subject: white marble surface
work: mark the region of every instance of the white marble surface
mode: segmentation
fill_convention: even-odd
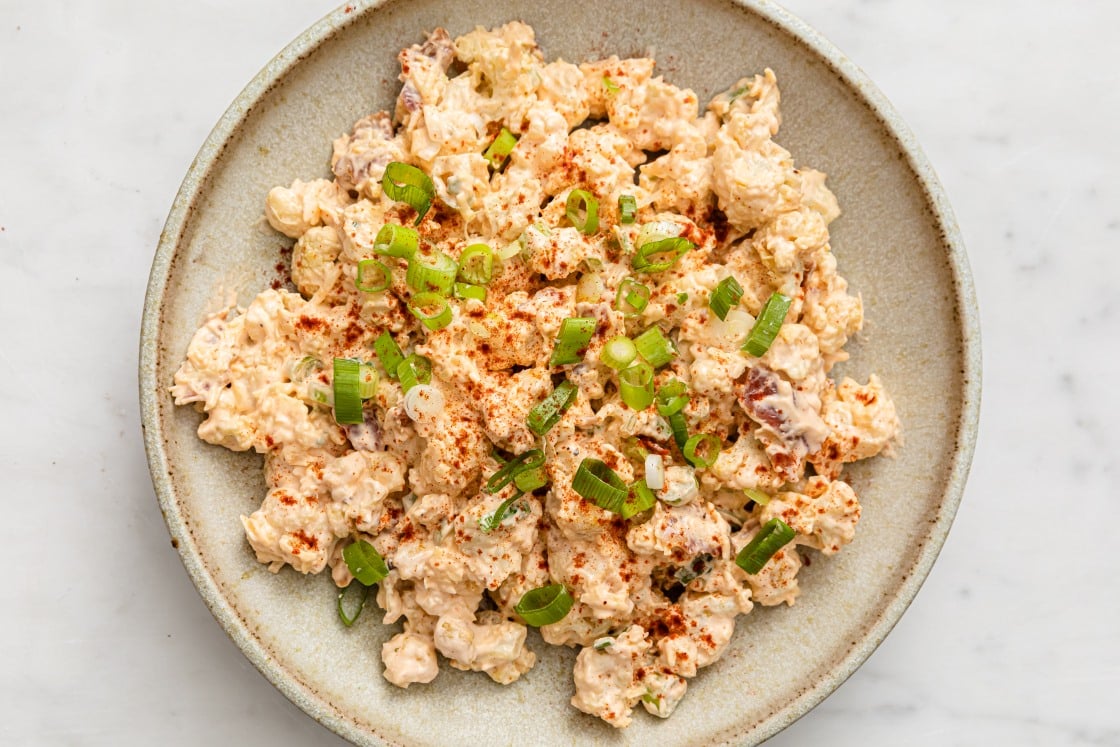
[[[1120,562],[1112,536],[1120,522],[1120,440],[1110,422],[1120,416],[1120,180],[1120,60],[1115,39],[1120,6],[1110,2],[1049,3],[852,0],[790,0],[786,5],[821,30],[871,75],[917,133],[954,203],[969,251],[982,307],[985,365],[983,423],[971,481],[954,529],[922,593],[885,643],[839,691],[771,744],[1120,745]],[[212,124],[265,60],[333,6],[335,0],[203,2],[0,1],[0,405],[4,515],[0,525],[0,743],[47,745],[216,744],[339,745],[339,741],[291,705],[250,666],[211,619],[171,549],[148,479],[137,418],[135,362],[142,298],[152,253],[178,184]]]

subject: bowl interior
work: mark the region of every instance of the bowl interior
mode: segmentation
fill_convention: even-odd
[[[803,26],[766,3],[757,9],[719,0],[652,0],[636,15],[633,3],[416,0],[341,9],[297,40],[254,81],[218,126],[187,179],[169,221],[153,270],[142,343],[141,386],[151,465],[169,528],[200,591],[227,631],[264,673],[307,712],[354,741],[373,744],[681,744],[753,743],[779,730],[828,694],[871,652],[904,610],[943,541],[968,469],[979,382],[971,287],[952,223],[919,153],[897,137],[898,128],[851,66]],[[290,244],[262,220],[264,194],[275,185],[329,174],[330,141],[367,112],[390,107],[398,87],[396,53],[438,25],[454,34],[514,19],[532,24],[547,57],[578,61],[611,54],[656,56],[660,74],[706,99],[744,76],[771,66],[783,91],[783,124],[778,139],[801,164],[825,171],[845,213],[832,226],[832,245],[842,273],[865,301],[866,330],[848,346],[853,358],[836,373],[861,379],[878,372],[896,400],[907,441],[896,458],[866,461],[847,472],[865,507],[855,543],[833,559],[818,558],[801,573],[802,596],[794,608],[758,609],[741,621],[726,657],[694,679],[677,713],[665,722],[637,714],[631,728],[619,733],[570,707],[572,652],[546,646],[533,632],[530,642],[541,663],[513,687],[498,686],[484,676],[445,668],[434,683],[401,691],[381,679],[380,644],[396,631],[367,614],[349,631],[337,623],[329,578],[271,573],[255,562],[237,517],[256,509],[264,493],[260,455],[232,453],[197,440],[198,413],[172,405],[167,389],[197,325],[232,292],[244,303],[279,277],[280,250]]]

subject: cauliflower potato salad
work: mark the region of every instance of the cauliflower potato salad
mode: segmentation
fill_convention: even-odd
[[[352,623],[372,587],[385,623],[403,626],[381,649],[385,679],[403,688],[435,679],[440,661],[511,684],[535,664],[526,629],[536,626],[544,643],[577,647],[572,706],[624,728],[637,705],[662,719],[673,713],[693,677],[722,656],[738,617],[755,607],[796,603],[799,570],[812,552],[831,556],[853,540],[861,509],[856,493],[843,479],[844,465],[890,450],[901,430],[894,406],[879,379],[834,381],[829,373],[862,323],[862,304],[838,273],[827,230],[840,211],[822,172],[796,167],[790,153],[774,141],[781,121],[777,81],[771,69],[737,81],[701,110],[696,94],[655,76],[653,58],[546,62],[529,26],[516,22],[452,39],[442,28],[399,54],[402,86],[393,110],[366,115],[332,145],[331,175],[271,189],[264,208],[270,226],[294,240],[290,287],[263,290],[247,307],[231,306],[209,317],[194,336],[171,389],[176,404],[193,404],[205,415],[197,434],[210,444],[262,453],[268,489],[260,508],[241,520],[259,562],[309,575],[331,569],[342,623]]]

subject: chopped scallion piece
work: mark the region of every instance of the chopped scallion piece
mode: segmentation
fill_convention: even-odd
[[[380,254],[399,258],[410,259],[417,253],[419,245],[419,236],[415,229],[393,224],[386,224],[379,231],[375,238],[374,251]]]
[[[469,283],[456,282],[454,285],[454,295],[459,298],[466,299],[474,299],[485,303],[487,296],[487,289],[483,286],[468,284]]]
[[[379,376],[377,370],[372,364],[362,363],[359,368],[359,394],[362,400],[367,400],[373,398],[376,394],[379,381]]]
[[[711,467],[717,459],[722,447],[720,439],[716,436],[709,434],[697,434],[690,437],[682,449],[683,456],[695,467],[699,469],[705,469]]]
[[[522,617],[529,626],[538,627],[555,623],[564,618],[572,608],[574,602],[569,592],[563,584],[553,584],[547,586],[539,587],[531,590],[524,595],[514,607],[515,612]]]
[[[527,417],[527,424],[530,430],[538,436],[542,436],[558,423],[564,413],[574,402],[578,393],[578,387],[566,379],[558,385],[550,394],[530,411]]]
[[[629,491],[627,486],[616,473],[600,460],[586,457],[580,464],[573,479],[572,488],[580,496],[605,510],[621,514]]]
[[[434,291],[446,296],[450,293],[459,268],[454,259],[445,253],[438,251],[428,257],[414,256],[409,262],[406,276],[406,280],[410,288],[417,292]]]
[[[492,143],[488,147],[483,155],[494,169],[499,169],[504,163],[516,145],[518,140],[507,128],[503,127]]]
[[[621,224],[631,224],[635,222],[637,208],[636,199],[633,195],[627,194],[619,195],[618,201],[620,218],[619,219]]]
[[[485,533],[490,533],[500,525],[504,520],[510,516],[514,505],[524,494],[520,492],[516,492],[515,494],[505,500],[493,511],[483,516],[479,521],[479,528]]]
[[[677,293],[676,299],[679,305],[683,305],[688,301],[689,295],[688,293],[683,293]]]
[[[652,366],[656,369],[668,364],[678,353],[671,340],[665,337],[658,326],[652,326],[633,340],[640,355]]]
[[[620,335],[609,340],[603,347],[600,353],[600,360],[604,365],[617,370],[625,369],[633,362],[637,355],[637,349],[633,341],[626,337]]]
[[[485,285],[491,281],[493,273],[494,258],[492,249],[485,243],[471,244],[463,250],[460,256],[458,274],[460,279],[465,282],[476,285]]]
[[[795,538],[795,531],[787,524],[780,519],[776,517],[769,520],[759,531],[756,536],[736,555],[735,563],[747,573],[753,575],[759,573],[769,560],[783,547]]]
[[[744,492],[748,499],[756,503],[757,505],[764,506],[768,504],[770,500],[770,496],[763,491],[753,488],[745,488]]]
[[[752,356],[761,357],[766,353],[772,344],[783,322],[791,304],[791,298],[779,293],[773,293],[764,305],[742,348]]]
[[[630,485],[628,495],[623,505],[622,514],[623,518],[628,519],[636,515],[653,508],[656,502],[656,496],[644,480],[638,480]]]
[[[549,365],[554,366],[577,363],[582,360],[582,353],[587,347],[596,329],[597,323],[594,318],[582,317],[569,317],[562,321],[559,333],[552,352]]]
[[[352,543],[343,549],[343,558],[352,576],[365,586],[371,586],[383,580],[388,574],[389,570],[382,556],[370,543],[364,540],[359,540]]]
[[[419,224],[431,207],[431,202],[435,194],[435,186],[429,176],[415,166],[395,161],[387,165],[383,175],[381,184],[384,192],[392,200],[409,204],[417,213],[415,225]]]
[[[430,292],[416,293],[408,303],[408,310],[430,330],[439,330],[449,325],[453,319],[453,313],[446,298],[438,293]]]
[[[418,384],[427,384],[431,383],[432,367],[431,361],[425,356],[413,354],[402,360],[397,367],[397,377],[400,382],[402,393],[406,393],[414,386]]]
[[[405,358],[401,350],[388,331],[384,331],[374,342],[374,350],[383,368],[390,379],[397,379],[397,368]]]
[[[363,609],[369,593],[369,587],[359,582],[353,582],[338,592],[337,607],[337,612],[342,623],[347,627],[351,627],[360,615]],[[346,597],[356,596],[357,594],[357,604],[352,613],[346,612]],[[350,592],[351,589],[355,589],[355,592]]]
[[[514,483],[518,490],[526,493],[530,493],[548,484],[548,476],[546,471],[542,465],[531,469],[525,469],[514,475]]]
[[[613,95],[617,93],[621,88],[615,83],[608,76],[603,76],[602,80],[603,84],[607,91],[608,95]]]
[[[373,259],[366,259],[358,261],[355,282],[356,288],[361,292],[372,293],[384,291],[390,286],[392,278],[390,270],[385,264]]]
[[[670,268],[686,253],[694,247],[692,243],[681,236],[665,238],[640,245],[631,262],[633,268],[638,272],[649,273],[661,272]]]
[[[619,389],[622,400],[629,407],[637,411],[645,410],[654,400],[654,392],[653,383],[654,371],[652,366],[643,361],[639,361],[633,365],[619,372]]]
[[[651,293],[649,287],[628,276],[621,281],[616,295],[615,308],[622,312],[624,316],[631,317],[640,315],[648,304]]]
[[[589,235],[595,233],[598,229],[598,200],[587,190],[575,189],[570,192],[566,201],[566,215],[569,220],[582,234]]]
[[[520,472],[537,468],[543,466],[545,459],[543,451],[539,449],[532,449],[521,454],[507,462],[489,478],[483,488],[483,492],[490,494],[498,492],[511,482]]]
[[[679,448],[683,449],[687,442],[688,438],[688,432],[687,423],[683,411],[678,411],[667,417],[675,442]]]
[[[738,304],[743,294],[743,289],[733,276],[729,276],[719,282],[709,298],[709,307],[721,320],[725,320],[729,311]]]
[[[332,382],[335,421],[340,424],[359,424],[364,422],[364,418],[360,393],[360,362],[352,359],[335,358],[333,364],[333,384]]]
[[[681,411],[689,402],[686,384],[678,379],[672,379],[661,387],[657,393],[657,412],[665,418]]]

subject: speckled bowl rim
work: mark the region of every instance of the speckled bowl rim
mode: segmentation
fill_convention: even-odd
[[[144,440],[155,491],[173,542],[191,579],[217,621],[258,670],[292,702],[333,732],[359,745],[384,745],[376,736],[364,730],[291,675],[263,646],[223,595],[200,554],[185,521],[169,475],[165,439],[159,416],[159,399],[166,387],[156,379],[159,353],[159,329],[170,270],[185,227],[215,164],[255,105],[304,57],[345,27],[386,4],[389,0],[369,0],[340,6],[297,37],[256,75],[218,121],[193,161],[172,206],[155,255],[146,292],[140,342],[139,383]],[[959,315],[963,365],[963,394],[956,431],[956,448],[940,508],[917,560],[878,619],[866,631],[861,639],[826,675],[759,724],[744,723],[739,730],[715,738],[729,743],[747,735],[764,742],[804,715],[840,686],[875,650],[905,612],[930,571],[944,543],[962,497],[975,446],[981,394],[981,353],[978,309],[973,281],[960,232],[944,191],[911,131],[881,92],[859,68],[822,35],[783,8],[764,0],[729,0],[765,20],[810,50],[847,84],[880,121],[902,150],[941,232],[950,265]]]

